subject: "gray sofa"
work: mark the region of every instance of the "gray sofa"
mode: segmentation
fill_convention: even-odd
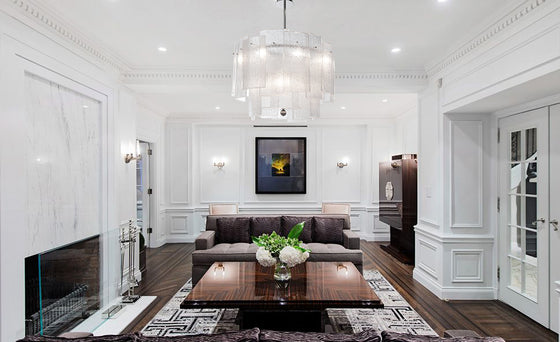
[[[195,250],[192,255],[192,279],[193,285],[197,283],[214,262],[241,261],[256,261],[256,254],[257,246],[251,242],[251,236],[256,236],[274,231],[281,235],[286,236],[294,225],[300,222],[306,222],[300,238],[312,252],[308,261],[339,261],[352,262],[361,273],[363,268],[363,255],[360,249],[360,241],[359,236],[350,230],[350,217],[346,215],[320,214],[307,215],[208,215],[206,223],[206,231],[202,232],[195,241]]]

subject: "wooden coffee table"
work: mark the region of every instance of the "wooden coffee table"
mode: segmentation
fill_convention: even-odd
[[[304,331],[323,331],[327,308],[382,308],[383,304],[354,265],[350,262],[306,262],[291,269],[292,278],[286,288],[279,288],[273,278],[273,267],[266,268],[255,262],[225,262],[214,263],[181,304],[182,309],[203,308],[240,308],[238,317],[241,328],[257,327],[265,329]]]

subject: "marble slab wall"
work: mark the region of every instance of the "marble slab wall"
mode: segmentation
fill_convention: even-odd
[[[26,164],[27,200],[26,207],[27,213],[26,242],[26,255],[31,255],[46,251],[102,232],[102,197],[104,192],[102,188],[102,110],[101,103],[97,100],[32,74],[25,74],[26,118],[27,131],[26,142]]]

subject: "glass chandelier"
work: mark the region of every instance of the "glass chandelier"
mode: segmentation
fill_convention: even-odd
[[[334,61],[332,55],[331,45],[323,41],[320,37],[309,33],[297,32],[286,29],[286,0],[276,0],[284,2],[284,30],[269,30],[261,31],[258,36],[244,38],[236,45],[233,55],[233,77],[232,96],[241,101],[249,101],[249,114],[252,120],[256,118],[285,120],[290,121],[304,121],[310,119],[318,118],[320,113],[320,102],[332,102],[334,97]]]

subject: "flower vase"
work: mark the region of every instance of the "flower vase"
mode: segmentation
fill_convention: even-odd
[[[287,263],[282,262],[278,259],[275,265],[274,276],[274,277],[277,287],[282,288],[286,288],[288,285],[291,278],[291,273],[290,268],[285,264]]]

